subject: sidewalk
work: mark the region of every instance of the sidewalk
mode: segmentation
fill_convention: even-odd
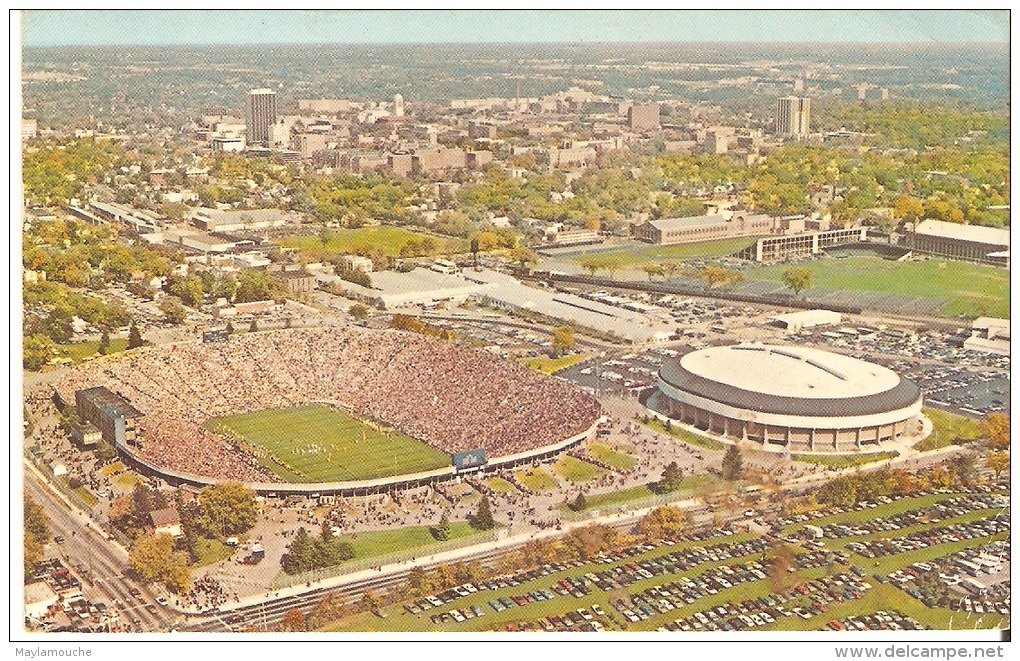
[[[220,606],[216,613],[228,612],[278,599],[300,595],[313,589],[333,588],[408,570],[425,562],[435,564],[454,561],[488,551],[520,545],[530,541],[563,535],[575,529],[601,523],[615,523],[639,519],[657,506],[621,512],[564,524],[558,529],[554,528],[507,537],[490,542],[451,550],[446,552],[382,566],[378,568],[343,574],[307,584],[302,584],[260,594],[248,596],[233,604]],[[702,504],[694,498],[670,504],[682,508],[692,508]],[[181,611],[190,614],[200,614],[196,608]]]
[[[84,527],[98,533],[126,562],[128,557],[128,550],[103,529],[89,514],[81,510],[64,495],[59,489],[52,486],[49,480],[29,459],[23,458],[24,466],[38,477],[42,485],[48,490],[67,507],[69,511],[76,515],[81,521]]]

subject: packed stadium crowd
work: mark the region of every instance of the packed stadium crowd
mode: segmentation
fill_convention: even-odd
[[[483,447],[490,457],[505,456],[552,444],[590,428],[601,414],[596,399],[566,383],[543,376],[513,362],[433,338],[390,331],[330,328],[274,331],[233,336],[227,342],[149,347],[87,363],[68,374],[56,387],[61,400],[71,403],[78,389],[101,385],[125,398],[145,415],[139,422],[142,439],[136,453],[159,466],[184,473],[249,482],[280,481],[230,439],[203,426],[212,418],[318,402],[385,423],[446,453]]]

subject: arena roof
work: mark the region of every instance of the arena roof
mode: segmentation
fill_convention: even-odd
[[[705,349],[687,354],[679,360],[664,363],[659,373],[664,382],[687,392],[735,407],[770,413],[811,416],[844,416],[872,414],[909,406],[922,395],[916,384],[901,378],[889,369],[849,357],[809,348],[766,345],[738,345]]]
[[[1010,230],[983,226],[970,225],[927,219],[918,224],[915,230],[916,234],[945,238],[997,246],[1009,247]]]

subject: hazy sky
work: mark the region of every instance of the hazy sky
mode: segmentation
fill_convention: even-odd
[[[30,46],[67,45],[260,44],[285,43],[364,43],[639,42],[955,42],[1008,42],[1008,25],[1005,11],[878,11],[800,11],[704,10],[652,11],[590,10],[564,11],[390,10],[375,11],[177,10],[136,11],[132,10],[36,10],[23,13],[23,44]]]

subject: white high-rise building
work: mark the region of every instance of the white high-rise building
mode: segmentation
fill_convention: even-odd
[[[401,94],[394,94],[393,101],[394,108],[393,115],[396,117],[404,117],[404,100]]]
[[[270,89],[251,89],[249,95],[246,141],[250,144],[264,144],[269,143],[271,127],[276,123],[277,115],[276,92]]]
[[[810,98],[790,96],[777,99],[776,132],[780,134],[791,135],[807,135],[810,131]]]

